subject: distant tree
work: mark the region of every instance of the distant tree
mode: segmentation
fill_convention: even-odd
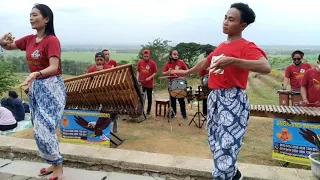
[[[118,65],[122,65],[130,63],[129,61],[122,60],[117,63]]]
[[[176,50],[179,52],[179,58],[185,61],[189,68],[194,66],[198,60],[200,55],[205,53],[207,49],[212,48],[214,49],[215,47],[209,44],[203,45],[196,43],[192,42],[188,43],[183,42],[178,44],[172,48]]]
[[[15,77],[14,73],[14,69],[10,66],[10,64],[3,61],[0,61],[0,94],[1,95],[5,92],[9,91],[10,90],[12,86],[16,85],[18,81],[13,77]]]

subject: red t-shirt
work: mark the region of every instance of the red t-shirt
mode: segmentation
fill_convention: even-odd
[[[115,60],[111,59],[110,59],[108,63],[104,63],[107,65],[110,65],[112,67],[116,67],[117,66],[117,62]]]
[[[174,61],[173,60],[170,62],[166,62],[163,69],[163,72],[167,72],[169,69],[178,70],[188,70],[188,68],[185,62],[184,61],[179,59],[180,60]],[[180,77],[178,76],[176,77],[169,78],[169,80],[171,80]],[[169,75],[172,76],[174,75]]]
[[[148,81],[145,81],[145,79],[149,77],[155,73],[157,73],[157,65],[154,61],[150,59],[148,62],[144,60],[139,60],[137,66],[137,71],[139,72],[139,76],[138,78],[141,82],[142,87],[154,88],[154,78]]]
[[[303,62],[298,66],[292,64],[287,67],[285,71],[285,77],[289,78],[290,80],[290,85],[292,90],[296,90],[301,88],[301,82],[303,78],[304,74],[306,71],[307,70],[312,68],[312,67],[309,63]]]
[[[88,73],[99,71],[97,69],[97,67],[98,66],[94,65],[90,67],[89,66]],[[111,66],[106,64],[104,64],[103,67],[103,69],[107,69],[111,68]]]
[[[201,77],[202,77],[209,73],[209,70],[205,69],[203,70],[202,70],[197,74]]]
[[[26,51],[26,57],[30,71],[31,72],[36,72],[44,69],[50,66],[49,59],[51,57],[56,57],[59,59],[59,63],[58,70],[55,72],[49,75],[41,76],[37,77],[37,79],[45,78],[61,74],[62,73],[61,66],[61,50],[60,43],[57,37],[52,35],[45,36],[40,42],[36,43],[36,35],[28,35],[23,37],[16,41],[15,40],[16,47],[22,51]]]
[[[258,47],[252,42],[246,40],[246,39],[242,38],[242,39],[228,43],[222,42],[206,59],[211,63],[212,58],[223,54],[228,57],[233,57],[248,60],[257,60],[262,57],[268,58],[267,57],[264,51]],[[214,89],[227,88],[238,87],[242,89],[246,89],[249,74],[249,70],[244,69],[236,66],[231,65],[224,69],[224,74],[217,74],[213,72],[209,74],[208,85],[210,89]]]
[[[320,72],[314,68],[313,68],[306,71],[303,78],[301,82],[301,86],[302,86],[306,87],[307,91],[307,98],[309,102],[310,103],[314,103],[318,101],[320,102]]]

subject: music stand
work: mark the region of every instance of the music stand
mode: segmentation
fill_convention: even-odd
[[[200,105],[199,101],[201,96],[200,89],[201,85],[199,85],[198,88],[198,95],[194,95],[199,97],[197,97],[198,102],[197,107],[198,110],[195,114],[192,119],[189,123],[189,127],[191,123],[194,122],[194,123],[198,128],[202,128],[203,125],[206,120],[206,118],[202,112],[200,112],[200,108],[199,103]],[[199,127],[197,124],[194,119],[195,119],[196,116],[198,116]],[[205,120],[201,120],[200,121],[200,117],[201,115],[204,119]],[[201,121],[202,121],[202,125],[201,122]]]

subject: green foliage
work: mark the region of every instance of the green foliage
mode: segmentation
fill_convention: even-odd
[[[130,63],[129,61],[122,60],[116,63],[119,65],[122,65]]]
[[[14,69],[9,64],[4,61],[0,61],[0,91],[0,95],[2,95],[2,93],[7,92],[12,86],[16,85],[17,81],[14,77],[15,77],[14,73]]]
[[[216,47],[209,44],[203,45],[196,43],[193,42],[187,43],[182,42],[175,46],[173,49],[177,50],[179,53],[179,58],[184,60],[189,68],[193,67],[196,63],[198,60],[200,55],[203,54],[205,55],[206,50],[210,48],[214,49]]]

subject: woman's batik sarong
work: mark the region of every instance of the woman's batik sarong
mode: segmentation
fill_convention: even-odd
[[[57,126],[62,118],[66,100],[66,88],[61,76],[55,76],[44,79],[37,79],[33,81],[30,88],[29,97],[31,119],[34,126],[34,137],[42,158],[46,160],[47,163],[55,165],[59,165],[63,162],[63,158],[60,153],[59,148],[58,139],[56,133]]]

